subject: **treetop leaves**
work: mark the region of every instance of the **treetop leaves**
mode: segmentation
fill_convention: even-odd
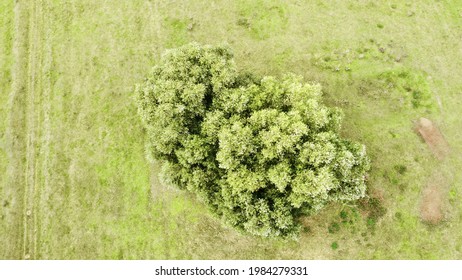
[[[167,51],[146,81],[136,88],[139,113],[147,129],[149,154],[163,163],[163,175],[165,182],[193,192],[218,216],[227,224],[241,231],[264,237],[295,237],[299,229],[298,219],[301,213],[315,213],[330,201],[347,201],[357,199],[365,195],[365,175],[370,166],[364,146],[341,138],[338,133],[343,115],[339,109],[326,107],[322,102],[322,91],[318,84],[304,83],[302,77],[290,74],[280,79],[270,76],[258,78],[248,73],[237,73],[231,50],[226,47],[203,46],[193,43],[177,49]]]

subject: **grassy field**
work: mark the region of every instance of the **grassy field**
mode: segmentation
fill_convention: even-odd
[[[173,1],[145,0],[120,1],[60,0],[2,0],[0,6],[0,259],[462,259],[462,118],[462,2],[457,0],[385,1],[353,0],[286,1],[270,0],[246,1]],[[145,135],[134,105],[133,86],[142,81],[165,49],[179,46],[192,41],[213,44],[227,43],[234,49],[237,67],[265,75],[280,75],[288,71],[303,75],[307,81],[317,81],[323,85],[326,103],[344,109],[343,135],[366,144],[373,163],[369,178],[369,201],[350,205],[331,204],[316,216],[304,219],[304,229],[298,241],[267,240],[240,235],[211,216],[193,196],[161,185],[157,177],[158,166],[147,162],[144,151]],[[444,188],[444,221],[435,226],[421,222],[419,211],[424,187],[435,176]],[[438,125],[451,148],[451,155],[442,161],[436,159],[425,144],[412,129],[414,120],[426,116]]]

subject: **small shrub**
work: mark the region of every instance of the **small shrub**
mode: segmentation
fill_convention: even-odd
[[[248,19],[246,18],[239,18],[237,22],[237,25],[247,28],[251,27],[250,26],[250,23]]]
[[[340,217],[342,220],[346,220],[348,217],[348,213],[344,210],[342,210],[339,215],[340,215]]]
[[[381,218],[381,217],[385,215],[386,211],[386,208],[382,205],[381,201],[377,198],[372,197],[372,198],[369,199],[369,216],[375,219]]]
[[[367,220],[367,224],[368,228],[373,229],[375,228],[376,223],[376,219],[372,217],[369,217]]]
[[[328,232],[332,234],[333,233],[335,233],[339,231],[340,229],[340,225],[336,222],[331,223],[328,227]]]
[[[407,189],[408,185],[405,183],[400,183],[402,184],[398,184],[398,189],[401,191],[399,192],[403,192]]]
[[[360,200],[359,205],[359,206],[361,210],[366,212],[367,214],[367,218],[366,223],[369,229],[375,229],[375,226],[378,220],[385,215],[386,211],[386,209],[378,198],[370,197],[371,198],[367,198]]]
[[[454,187],[452,187],[449,192],[449,199],[451,203],[454,203],[456,201],[457,197],[457,189]]]
[[[331,245],[331,248],[334,250],[338,249],[339,246],[337,242],[333,242]]]
[[[304,226],[303,228],[303,232],[306,233],[311,233],[312,231],[311,227],[309,226]]]
[[[402,175],[406,173],[407,169],[408,168],[404,165],[399,164],[394,166],[395,171]]]

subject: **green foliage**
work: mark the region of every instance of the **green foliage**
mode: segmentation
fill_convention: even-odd
[[[400,174],[402,175],[406,173],[407,169],[408,168],[404,165],[400,164],[394,166],[395,171],[396,171]]]
[[[458,195],[458,191],[457,188],[453,187],[451,187],[449,193],[449,199],[451,203],[454,203],[456,200]]]
[[[378,220],[385,215],[387,211],[386,209],[380,200],[380,199],[373,197],[368,197],[370,198],[365,198],[360,200],[359,202],[359,206],[361,210],[366,212],[367,214],[367,226],[371,229],[373,230]]]
[[[325,107],[321,102],[321,89],[319,85],[303,83],[301,77],[289,74],[281,80],[271,77],[256,78],[251,75],[237,73],[230,50],[224,47],[201,46],[196,44],[190,44],[178,49],[168,51],[145,83],[137,87],[137,99],[140,115],[146,127],[149,139],[149,151],[154,159],[165,161],[163,172],[166,182],[195,193],[226,223],[242,231],[265,237],[295,237],[300,228],[298,218],[304,213],[313,214],[331,201],[349,201],[361,198],[365,193],[365,172],[370,168],[364,146],[338,137],[342,114],[338,109]]]
[[[425,75],[421,73],[404,68],[390,71],[383,72],[378,77],[383,80],[390,88],[395,89],[411,104],[413,108],[422,108],[431,109],[433,105],[432,102],[432,94],[428,83]]]
[[[328,232],[331,233],[335,233],[339,231],[340,229],[340,225],[336,222],[334,222],[330,224],[328,228]]]
[[[288,22],[288,18],[286,10],[286,6],[283,1],[275,0],[265,0],[251,1],[241,0],[236,3],[241,17],[237,22],[238,25],[249,29],[251,36],[260,40],[266,39],[275,34],[277,34],[286,29]]]
[[[342,210],[339,215],[342,220],[346,220],[348,217],[348,213],[346,211]]]

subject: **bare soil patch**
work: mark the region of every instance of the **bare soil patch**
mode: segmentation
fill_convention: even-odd
[[[446,181],[443,176],[439,173],[438,173],[432,177],[427,185],[423,191],[421,204],[420,211],[421,219],[425,222],[432,224],[437,224],[444,219],[443,207],[445,202],[446,192]]]
[[[423,221],[433,224],[439,223],[443,219],[442,206],[443,197],[442,199],[442,193],[439,186],[434,184],[427,186],[424,190],[422,203],[420,213],[421,211],[421,217]]]
[[[446,141],[437,126],[433,122],[428,119],[424,118],[420,118],[415,124],[415,130],[423,139],[426,142],[434,156],[440,160],[443,160],[450,152],[448,143]]]

